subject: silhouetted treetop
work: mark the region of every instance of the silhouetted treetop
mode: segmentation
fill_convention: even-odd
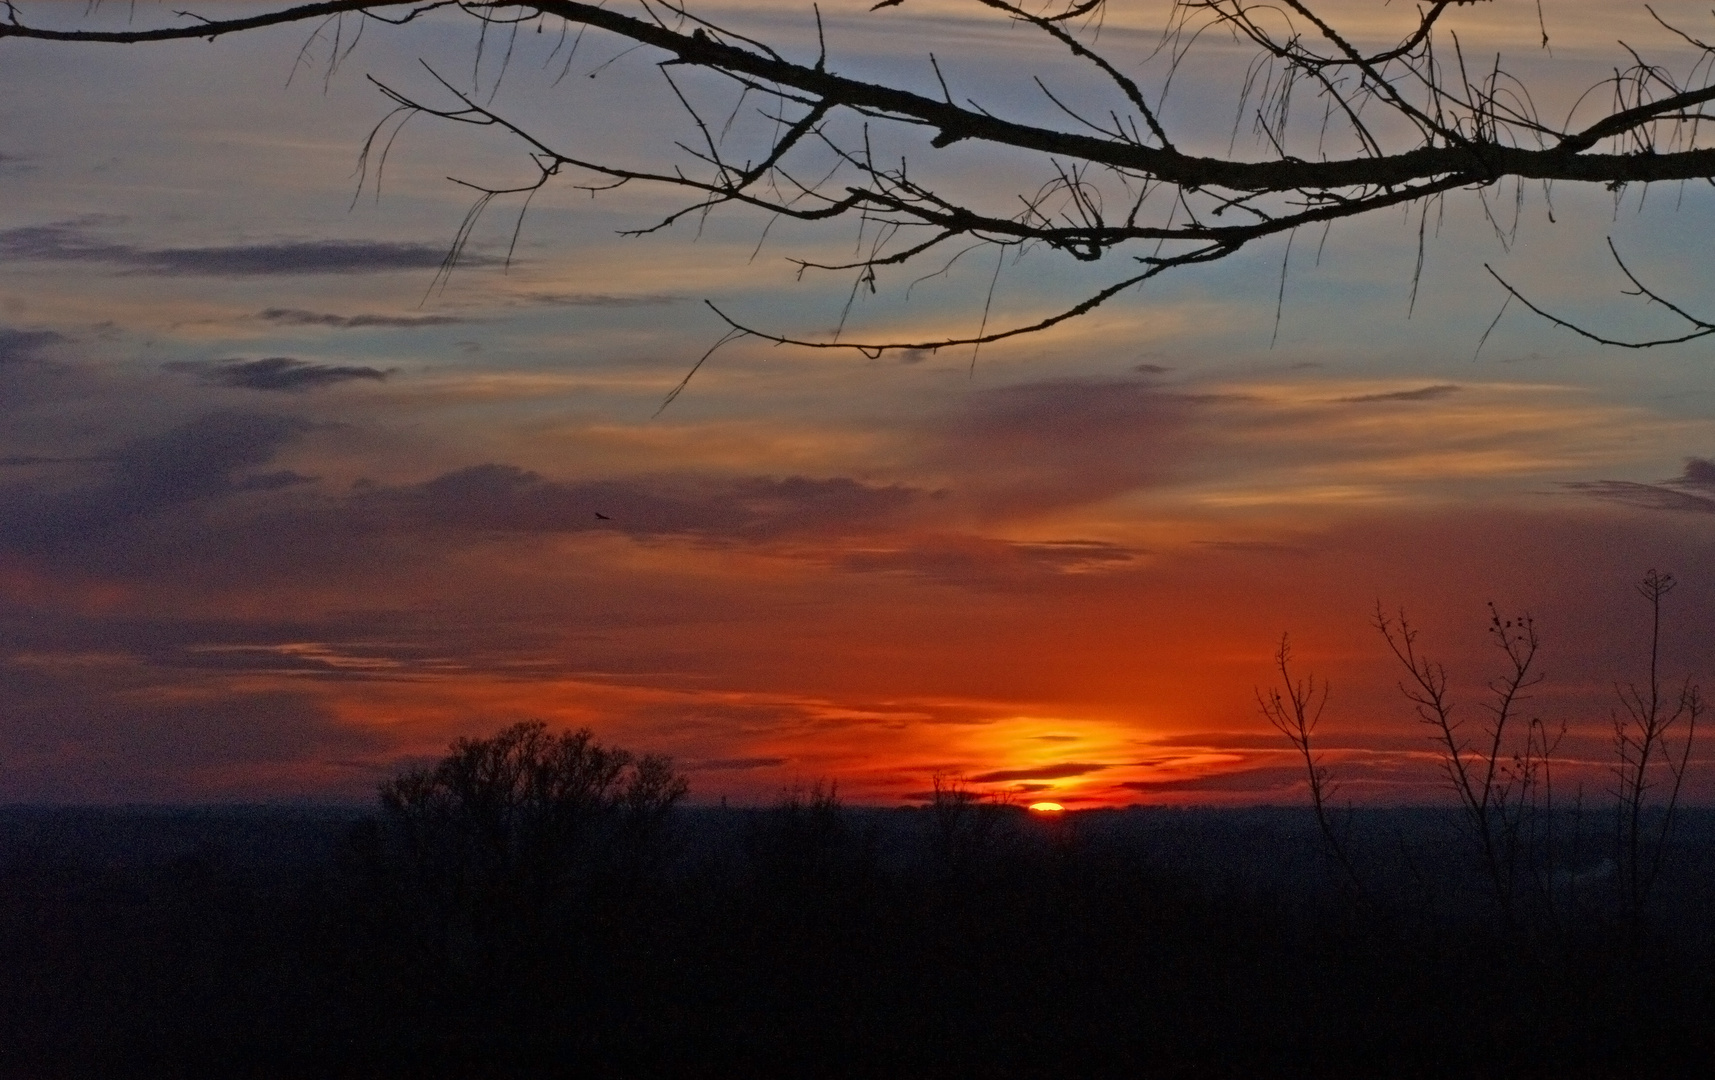
[[[457,904],[487,910],[541,910],[574,883],[595,873],[612,874],[613,860],[653,831],[688,791],[688,782],[660,755],[639,756],[596,743],[589,729],[552,735],[543,722],[517,723],[486,739],[460,738],[436,766],[409,770],[380,787],[387,835],[404,870],[423,886],[448,891]]]

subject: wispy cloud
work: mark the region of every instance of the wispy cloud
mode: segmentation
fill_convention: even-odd
[[[1461,386],[1454,384],[1436,384],[1409,390],[1392,391],[1337,398],[1335,402],[1348,404],[1390,402],[1410,402],[1434,400],[1446,397],[1461,390]]]
[[[1155,780],[1128,781],[1115,785],[1121,789],[1148,794],[1163,794],[1171,792],[1202,793],[1237,793],[1255,796],[1279,794],[1294,790],[1302,784],[1302,770],[1292,766],[1266,766],[1188,776],[1170,776]]]
[[[684,767],[691,771],[749,771],[779,767],[788,760],[783,757],[740,757],[709,759],[686,762]]]
[[[662,294],[626,294],[533,292],[520,295],[515,298],[516,302],[545,306],[611,308],[626,308],[670,305],[684,302],[684,297]]]
[[[1626,481],[1592,481],[1567,483],[1566,488],[1585,494],[1646,509],[1704,513],[1715,513],[1715,499],[1671,488],[1666,486]]]
[[[992,783],[1019,780],[1052,780],[1083,776],[1110,768],[1107,764],[1069,762],[1065,763],[1028,768],[1002,769],[975,775],[969,778],[974,783]]]
[[[1715,513],[1715,497],[1697,493],[1697,489],[1715,490],[1715,461],[1696,457],[1687,457],[1681,476],[1656,484],[1627,481],[1586,481],[1566,483],[1565,488],[1581,493],[1646,509],[1701,513]]]
[[[1195,542],[1198,546],[1219,551],[1243,555],[1306,557],[1313,555],[1314,551],[1308,548],[1279,542],[1254,540],[1200,540]]]
[[[355,380],[384,381],[392,371],[363,366],[344,366],[324,365],[287,357],[271,357],[248,361],[232,359],[209,362],[193,361],[175,361],[162,365],[168,370],[192,374],[205,384],[256,390],[295,392],[317,389]]]
[[[949,584],[994,585],[1028,576],[1111,571],[1134,565],[1146,551],[1104,541],[1078,540],[1018,542],[969,535],[926,537],[905,546],[881,549],[861,548],[844,555],[840,566],[854,572],[903,574]]]
[[[262,311],[255,317],[265,321],[294,326],[323,326],[344,329],[385,328],[407,328],[463,324],[472,321],[463,317],[437,314],[406,316],[363,313],[345,316],[299,309],[274,307]]]

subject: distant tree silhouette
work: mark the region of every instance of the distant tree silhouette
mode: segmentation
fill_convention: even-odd
[[[438,764],[405,772],[380,786],[382,816],[360,827],[353,841],[366,889],[372,941],[388,952],[390,965],[429,986],[453,990],[489,989],[497,982],[539,987],[544,965],[576,948],[580,915],[633,898],[662,860],[667,817],[689,788],[665,755],[638,755],[598,744],[588,729],[554,735],[542,722],[524,722],[486,738],[456,740]]]
[[[932,777],[933,795],[929,808],[933,830],[933,846],[947,885],[956,889],[974,884],[984,861],[1001,838],[997,829],[1017,808],[1011,795],[1004,792],[984,794],[973,790],[959,777],[938,773]]]
[[[689,787],[665,756],[641,756],[597,744],[588,729],[553,736],[541,721],[516,724],[489,738],[456,740],[448,756],[431,769],[413,769],[382,785],[381,800],[391,832],[418,878],[455,896],[460,904],[499,918],[541,912],[568,888],[623,853],[614,848],[653,834]]]
[[[817,780],[807,789],[797,784],[785,791],[779,801],[753,821],[746,837],[752,865],[764,889],[799,897],[857,888],[873,870],[873,838],[850,818],[839,797],[837,782]]]

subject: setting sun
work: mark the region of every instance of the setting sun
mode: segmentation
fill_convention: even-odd
[[[1064,807],[1059,803],[1047,801],[1030,804],[1028,808],[1031,812],[1040,813],[1059,813],[1064,811]]]

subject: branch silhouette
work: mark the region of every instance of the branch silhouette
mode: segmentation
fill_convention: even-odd
[[[696,133],[689,141],[659,136],[678,164],[650,167],[576,154],[430,70],[436,101],[375,80],[394,107],[365,145],[365,163],[384,127],[417,117],[503,130],[519,140],[538,171],[531,183],[503,186],[464,182],[477,193],[436,284],[444,284],[477,220],[496,198],[528,199],[571,171],[590,193],[640,183],[686,191],[692,201],[633,234],[651,233],[732,205],[804,222],[855,220],[872,241],[861,256],[845,264],[798,260],[799,271],[855,272],[853,296],[876,289],[878,273],[981,245],[1011,254],[1042,248],[1083,263],[1119,258],[1129,266],[1054,313],[991,327],[986,315],[977,331],[857,338],[795,334],[710,304],[730,333],[784,345],[881,353],[972,346],[1038,332],[1075,318],[1167,272],[1225,259],[1266,238],[1414,203],[1428,205],[1448,192],[1554,182],[1607,186],[1715,179],[1715,149],[1697,145],[1706,105],[1715,99],[1715,47],[1655,16],[1664,28],[1702,57],[1685,82],[1633,51],[1560,122],[1541,115],[1526,84],[1495,60],[1486,70],[1471,68],[1457,35],[1441,26],[1450,11],[1487,0],[1439,0],[1397,17],[1394,43],[1371,49],[1301,0],[1266,6],[1239,0],[1179,0],[1156,51],[1168,59],[1154,86],[1096,48],[1107,0],[1052,1],[1039,10],[1002,0],[969,0],[973,5],[1044,38],[1105,87],[1112,106],[1079,112],[1038,77],[1034,84],[1068,122],[1060,127],[1010,117],[970,99],[957,101],[932,54],[937,95],[832,71],[818,12],[816,57],[807,61],[698,15],[680,0],[639,0],[630,8],[565,0],[507,3],[455,0],[396,3],[332,0],[235,17],[183,16],[185,25],[115,29],[37,24],[19,1],[6,4],[0,37],[87,44],[209,40],[285,24],[358,18],[398,26],[438,13],[461,13],[491,27],[598,31],[650,56]],[[1165,115],[1161,102],[1203,34],[1218,30],[1253,49],[1227,154],[1196,153],[1185,147],[1213,145],[1212,131]],[[1018,152],[1021,165],[1045,170],[1046,181],[998,211],[954,180],[924,181],[921,164],[964,144]],[[732,117],[752,101],[773,131],[735,151],[726,146],[733,120],[717,126],[675,79],[680,68],[719,75],[737,95]],[[1489,267],[1502,289],[1542,317],[1599,342],[1644,347],[1695,340],[1715,329],[1649,289],[1621,262],[1637,293],[1691,323],[1683,335],[1632,342],[1598,333],[1551,314]],[[884,158],[875,138],[884,129],[923,137],[914,150]],[[1290,123],[1306,93],[1320,100],[1318,124]],[[1258,154],[1235,149],[1245,116],[1250,116]],[[1608,96],[1605,114],[1577,119],[1588,101]],[[907,6],[895,0],[874,8],[882,19]]]

